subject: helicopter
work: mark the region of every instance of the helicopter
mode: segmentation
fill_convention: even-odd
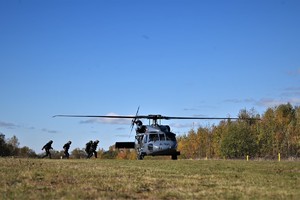
[[[135,115],[117,115],[119,116],[111,115],[56,115],[52,117],[71,117],[104,118],[127,119],[132,119],[131,124],[131,132],[135,124],[136,128],[135,142],[115,142],[115,148],[120,149],[135,149],[137,153],[137,160],[143,160],[145,156],[171,156],[171,160],[177,160],[180,151],[177,151],[177,145],[176,134],[172,132],[170,126],[161,124],[161,120],[181,119],[188,119],[211,120],[236,120],[241,118],[223,117],[183,117],[165,116],[158,114],[142,115],[138,115],[139,107]],[[149,125],[144,125],[140,119],[149,119]]]

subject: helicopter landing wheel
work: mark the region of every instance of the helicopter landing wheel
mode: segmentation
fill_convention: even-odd
[[[137,157],[138,160],[143,160],[144,156],[144,154],[138,154]]]
[[[171,160],[177,160],[177,154],[173,154],[171,158],[173,159]]]

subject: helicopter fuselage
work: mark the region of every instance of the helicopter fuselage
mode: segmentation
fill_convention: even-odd
[[[148,155],[153,156],[164,155],[168,155],[172,156],[172,159],[177,159],[177,155],[181,155],[179,151],[177,151],[177,146],[176,135],[170,131],[170,127],[166,125],[160,125],[154,124],[156,125],[146,125],[138,126],[136,130],[136,138],[135,136],[136,142],[135,147],[137,151],[138,155],[138,159],[143,159],[143,157]]]

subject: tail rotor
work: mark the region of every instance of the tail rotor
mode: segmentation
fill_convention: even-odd
[[[139,105],[135,116],[132,120],[131,124],[131,128],[130,135],[132,131],[135,123],[136,123],[138,118],[138,114],[140,106]]]

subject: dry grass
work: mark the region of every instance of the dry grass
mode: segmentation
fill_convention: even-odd
[[[127,160],[60,160],[38,159],[8,159],[0,158],[0,194],[2,199],[41,199],[45,198],[50,199],[300,199],[300,162],[294,162],[257,161],[201,160],[180,160],[176,161],[168,160],[147,160],[139,161],[135,160],[131,161]]]

